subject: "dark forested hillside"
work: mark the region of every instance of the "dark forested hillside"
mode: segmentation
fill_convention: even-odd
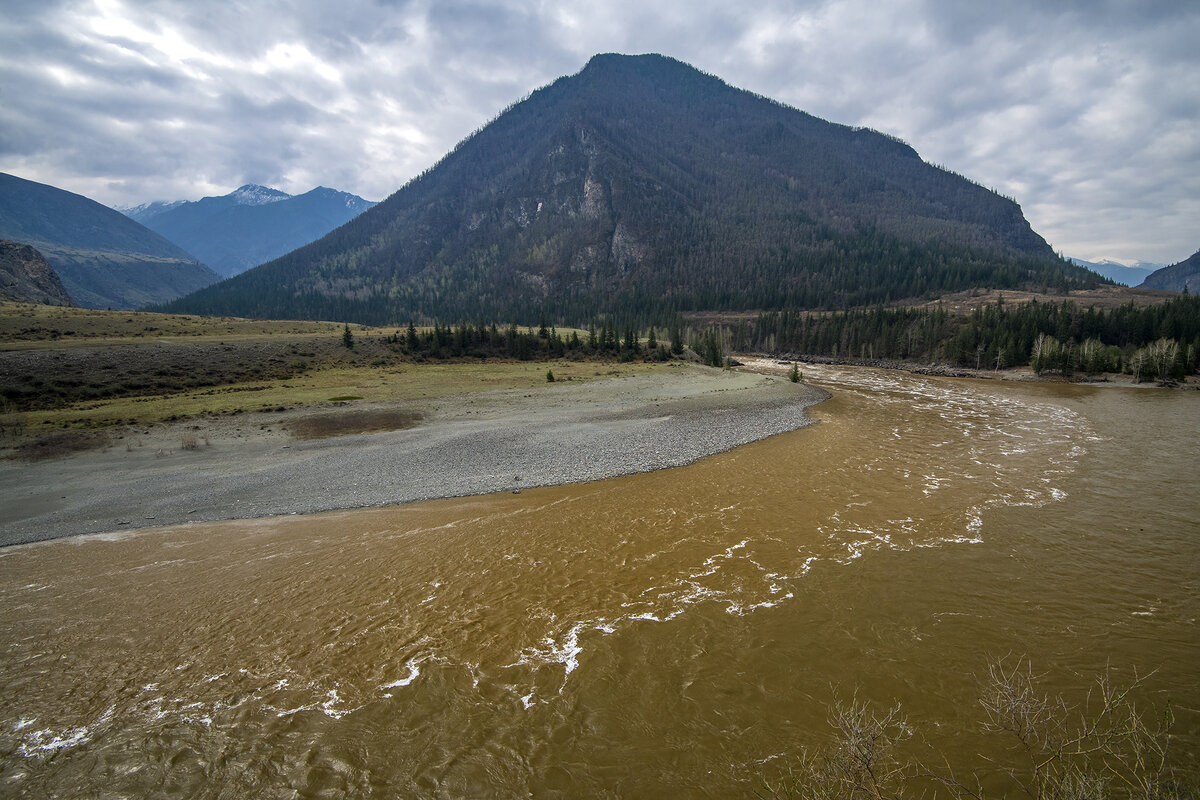
[[[907,144],[877,132],[836,125],[732,86],[662,55],[594,57],[583,71],[538,90],[457,146],[443,160],[379,205],[315,243],[169,306],[168,310],[277,317],[313,317],[391,323],[413,318],[531,320],[543,312],[556,322],[578,322],[606,312],[652,319],[698,309],[839,308],[933,295],[974,286],[1089,285],[1098,276],[1062,261],[1030,227],[1017,204],[950,172],[928,165]]]

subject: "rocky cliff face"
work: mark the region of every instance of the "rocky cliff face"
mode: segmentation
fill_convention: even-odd
[[[27,244],[0,239],[0,299],[49,305],[74,306],[58,275],[38,250]]]

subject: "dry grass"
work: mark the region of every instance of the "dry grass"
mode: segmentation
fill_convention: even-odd
[[[931,308],[940,307],[952,312],[967,313],[986,305],[995,305],[1001,298],[1005,304],[1020,305],[1032,302],[1060,304],[1064,301],[1069,301],[1082,308],[1093,306],[1099,309],[1112,309],[1132,303],[1138,306],[1158,305],[1179,297],[1179,293],[1158,291],[1117,286],[1104,286],[1089,290],[1074,290],[1067,294],[1045,293],[1011,290],[977,290],[948,294],[935,301],[914,303],[913,305]]]
[[[12,347],[22,343],[51,342],[56,346],[68,346],[72,343],[98,339],[139,339],[169,337],[219,337],[223,338],[297,336],[341,336],[342,323],[275,320],[257,320],[225,317],[219,318],[139,312],[56,307],[4,301],[0,303],[0,342]],[[369,330],[360,326],[351,326],[355,333]]]
[[[299,418],[286,424],[286,428],[294,438],[306,440],[329,438],[337,436],[400,430],[414,427],[423,417],[418,413],[407,411],[385,410],[362,410],[340,413],[318,414]]]
[[[69,437],[39,445],[47,431],[99,431],[130,425],[151,425],[201,417],[270,411],[299,417],[328,408],[331,402],[361,401],[373,407],[412,408],[439,398],[490,390],[545,389],[547,367],[552,367],[557,381],[583,381],[620,374],[631,375],[662,369],[664,365],[581,362],[430,362],[415,364],[386,341],[397,330],[351,326],[358,344],[352,351],[342,347],[342,323],[256,320],[64,308],[0,302],[0,448],[10,451],[20,443],[49,456],[98,439]],[[402,417],[378,418],[356,413],[336,415],[346,422],[314,421],[311,434],[297,430],[296,435],[314,437],[406,427],[413,421]],[[190,441],[180,442],[182,450],[194,449]]]

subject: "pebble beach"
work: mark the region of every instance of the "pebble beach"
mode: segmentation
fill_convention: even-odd
[[[807,408],[829,396],[822,390],[774,376],[689,366],[664,374],[552,384],[532,390],[482,392],[407,405],[421,420],[409,429],[308,440],[295,439],[286,432],[288,419],[278,414],[155,426],[106,448],[41,462],[0,461],[0,483],[6,501],[0,511],[0,545],[150,527],[372,507],[594,480],[673,467],[810,424]],[[200,443],[187,449],[179,446],[186,436]]]

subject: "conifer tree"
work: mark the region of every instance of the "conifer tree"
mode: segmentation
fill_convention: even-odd
[[[684,350],[684,346],[682,336],[682,331],[679,323],[675,323],[671,328],[670,336],[671,340],[671,353],[677,356],[682,354]]]

